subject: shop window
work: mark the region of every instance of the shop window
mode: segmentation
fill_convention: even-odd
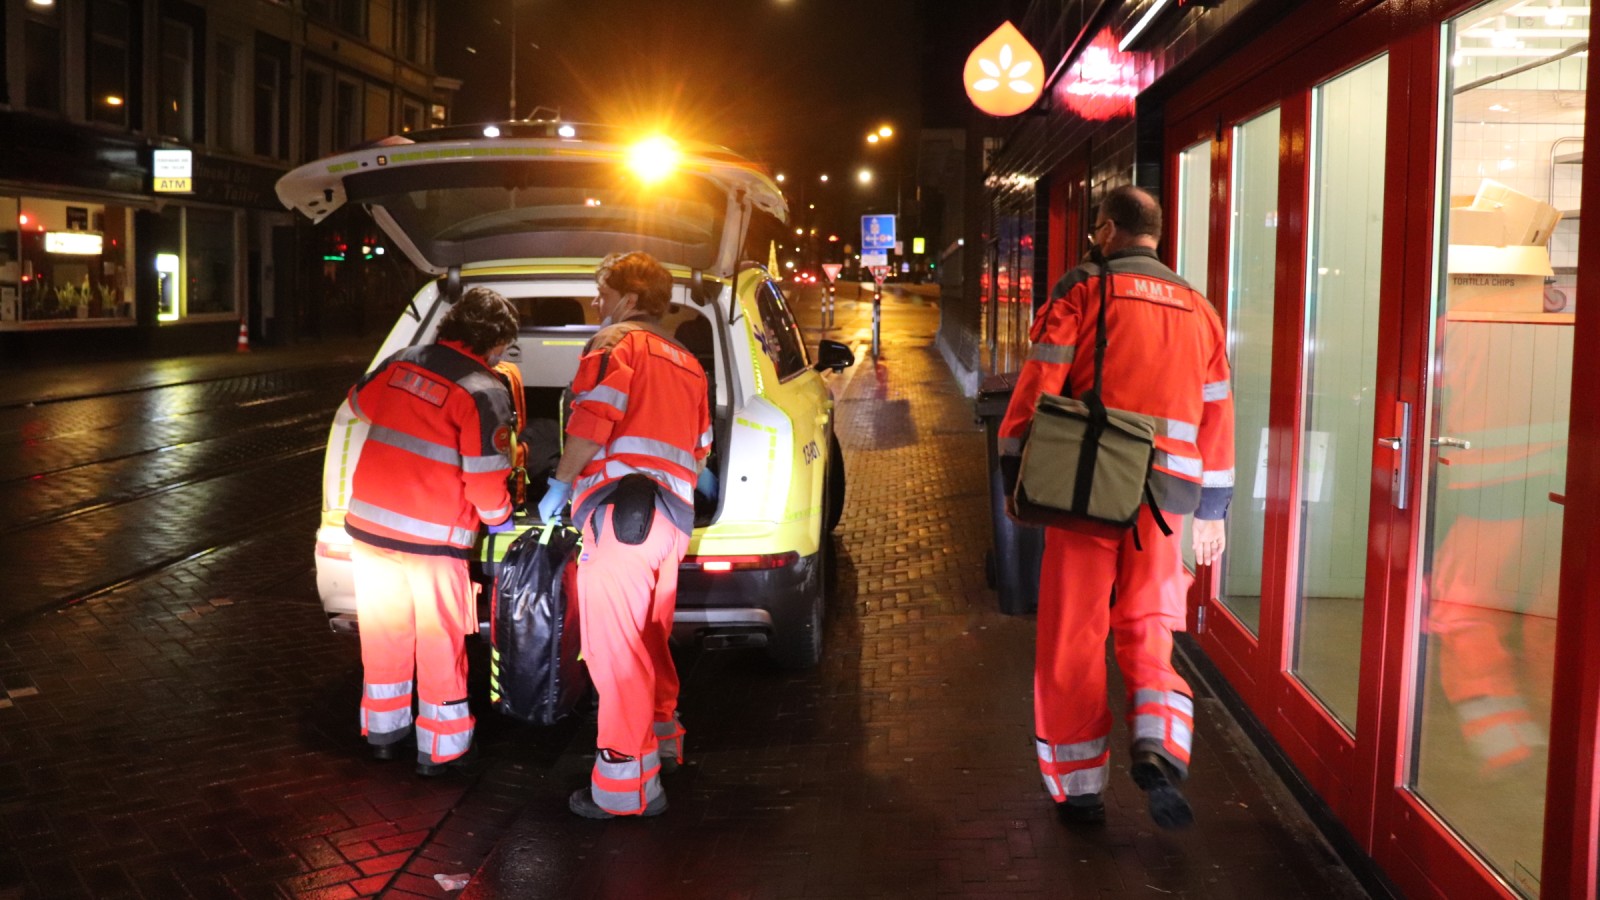
[[[192,316],[216,313],[233,313],[237,308],[235,212],[224,210],[188,209],[186,231],[188,257],[186,261],[187,313]]]
[[[1178,209],[1177,272],[1192,286],[1203,293],[1207,290],[1210,225],[1209,221],[1210,211],[1209,195],[1212,142],[1207,140],[1182,151],[1178,161],[1179,193]]]
[[[237,315],[239,294],[237,212],[170,206],[159,214],[153,233],[153,266],[157,274],[157,319],[163,322],[174,322],[196,317],[220,317]]]
[[[285,154],[285,144],[281,119],[282,76],[283,66],[278,57],[258,51],[255,58],[254,101],[253,115],[254,135],[253,149],[257,155],[281,159]]]
[[[132,256],[129,209],[120,206],[24,197],[20,199],[0,197],[0,214],[8,225],[0,233],[0,328],[13,328],[25,323],[36,323],[120,320],[131,322],[133,315],[133,287],[128,263]]]
[[[91,121],[126,128],[129,122],[129,107],[133,100],[130,89],[128,37],[131,33],[132,24],[128,4],[122,0],[93,0],[89,8],[89,29],[88,116]]]
[[[1266,460],[1274,326],[1275,276],[1278,227],[1279,111],[1275,108],[1234,128],[1231,186],[1231,233],[1226,325],[1232,373],[1235,414],[1237,484],[1227,523],[1227,552],[1223,563],[1219,600],[1253,633],[1259,633],[1265,536]]]
[[[60,113],[62,106],[63,60],[61,24],[56,6],[40,7],[30,4],[23,27],[24,83],[24,104],[31,109]]]
[[[1305,686],[1353,734],[1356,730],[1375,419],[1372,398],[1376,395],[1387,119],[1373,110],[1372,98],[1388,96],[1389,59],[1386,55],[1317,86],[1312,93],[1309,238],[1305,306],[1305,359],[1300,436],[1298,607],[1294,619],[1293,671]]]
[[[243,106],[240,98],[242,83],[239,76],[240,44],[229,40],[220,40],[215,44],[212,70],[215,87],[215,114],[212,118],[213,142],[221,151],[236,152],[242,150],[241,131],[241,113]]]
[[[1590,23],[1590,6],[1554,3],[1535,5],[1498,0],[1474,8],[1444,25],[1443,122],[1439,152],[1443,183],[1429,366],[1429,407],[1424,415],[1423,588],[1419,592],[1419,647],[1408,785],[1521,895],[1539,897],[1555,638],[1563,535],[1568,428],[1575,351],[1573,331]]]
[[[187,23],[164,18],[161,25],[161,54],[157,116],[159,133],[163,136],[188,141],[193,140],[194,55],[194,31]]]

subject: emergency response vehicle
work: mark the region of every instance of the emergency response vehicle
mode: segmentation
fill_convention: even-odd
[[[519,340],[506,355],[523,375],[528,421],[517,423],[531,453],[529,511],[546,481],[539,466],[554,462],[568,386],[582,349],[601,324],[591,306],[596,266],[610,252],[644,250],[657,258],[674,274],[673,305],[664,327],[702,362],[710,385],[714,443],[709,462],[717,490],[696,496],[696,527],[681,572],[674,636],[715,646],[762,646],[779,665],[804,668],[819,660],[830,562],[830,534],[842,511],[846,472],[833,428],[833,400],[821,374],[854,364],[852,350],[824,339],[813,361],[774,274],[758,262],[782,233],[788,210],[777,184],[758,167],[722,148],[569,123],[517,122],[417,131],[307,164],[282,177],[276,188],[282,202],[318,223],[345,204],[363,204],[396,247],[432,278],[417,292],[380,348],[373,365],[405,346],[431,342],[443,310],[468,287],[484,283],[514,302],[522,315]],[[336,631],[357,628],[348,536],[343,527],[352,474],[367,428],[343,403],[334,417],[324,464],[322,511],[315,552],[317,583],[325,611]]]

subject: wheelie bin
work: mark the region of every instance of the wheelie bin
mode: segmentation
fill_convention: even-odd
[[[981,383],[976,402],[977,419],[985,426],[993,543],[986,557],[986,573],[989,585],[997,591],[999,611],[1009,615],[1026,615],[1036,613],[1039,593],[1040,566],[1044,545],[1043,528],[1015,522],[1007,513],[1005,486],[1001,471],[998,438],[999,428],[1013,391],[1016,373],[987,375]]]

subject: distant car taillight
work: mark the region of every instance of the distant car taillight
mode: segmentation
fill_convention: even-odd
[[[799,558],[798,552],[790,552],[775,554],[728,556],[686,556],[680,565],[680,569],[698,570],[710,573],[722,573],[741,570],[757,570],[781,568],[795,564]]]
[[[351,560],[351,549],[348,544],[336,545],[323,541],[317,541],[315,549],[316,556],[330,559],[345,560]]]

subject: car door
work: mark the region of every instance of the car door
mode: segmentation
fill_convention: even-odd
[[[801,331],[779,286],[769,278],[763,278],[755,286],[754,298],[759,320],[752,322],[755,340],[772,366],[776,380],[765,385],[764,397],[789,418],[794,436],[790,465],[791,489],[787,512],[790,519],[821,518],[832,411],[832,398],[819,373],[812,369]],[[807,528],[807,535],[819,532]]]

